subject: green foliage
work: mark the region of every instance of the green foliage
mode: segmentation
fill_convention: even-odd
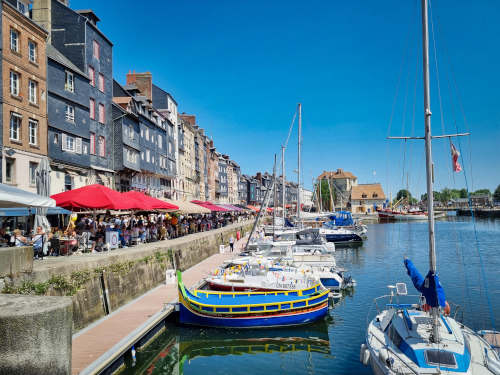
[[[417,199],[413,198],[411,194],[408,190],[404,189],[400,189],[402,190],[399,190],[396,197],[393,202],[394,203],[404,198],[405,202],[406,200],[411,204],[415,204],[417,203]]]
[[[336,199],[336,193],[334,188],[331,183],[329,184],[328,180],[325,179],[320,181],[316,184],[315,189],[316,199],[321,202],[321,208],[324,210],[333,210],[333,204]],[[333,203],[332,201],[333,198]]]
[[[484,194],[491,196],[491,191],[488,189],[481,189],[477,190],[474,192],[470,194],[472,195],[486,195]]]
[[[91,280],[96,277],[100,276],[105,271],[117,273],[121,275],[125,275],[136,265],[142,263],[148,264],[153,263],[158,263],[163,271],[173,259],[173,250],[168,248],[167,252],[162,252],[158,251],[154,255],[146,256],[140,259],[133,261],[127,261],[119,263],[115,263],[108,266],[98,267],[92,270],[82,270],[72,272],[69,276],[63,275],[53,275],[46,282],[36,283],[29,281],[24,281],[21,285],[17,287],[13,284],[6,283],[1,293],[8,294],[41,295],[46,295],[49,289],[56,291],[62,295],[71,296],[75,294]]]

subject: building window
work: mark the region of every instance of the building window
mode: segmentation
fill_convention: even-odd
[[[161,134],[158,134],[158,146],[161,150],[162,148],[162,139]]]
[[[146,128],[145,133],[145,137],[148,142],[149,140],[149,128]]]
[[[104,92],[104,78],[103,74],[99,73],[98,80],[98,86],[100,91],[103,92]]]
[[[54,134],[54,136],[53,140],[54,144],[58,144],[59,142],[59,136],[58,134]]]
[[[133,140],[134,138],[134,130],[132,125],[130,125],[129,128],[129,133],[128,135],[130,140]]]
[[[17,1],[17,10],[21,13],[27,16],[28,14],[29,16],[29,7],[25,2],[18,0]]]
[[[70,92],[74,92],[74,77],[73,73],[66,71],[65,74],[65,90]]]
[[[363,193],[362,196],[362,198],[367,198],[367,194]]]
[[[101,157],[105,157],[105,138],[103,136],[99,136],[99,145],[98,143],[99,149],[99,156]]]
[[[19,52],[19,33],[18,31],[14,29],[10,29],[10,46],[11,50],[15,52]]]
[[[32,186],[36,186],[36,170],[38,166],[38,164],[34,162],[29,162],[29,167],[30,185]]]
[[[37,59],[37,44],[34,42],[30,40],[28,42],[28,53],[29,61],[36,63]]]
[[[72,190],[74,185],[74,181],[73,177],[69,174],[66,173],[65,176],[64,181],[65,191],[67,191]]]
[[[146,150],[146,160],[149,164],[150,160],[150,150],[148,150],[150,149]]]
[[[89,107],[90,109],[89,113],[90,115],[90,119],[96,120],[95,119],[95,100],[92,98],[90,98],[90,103]]]
[[[101,102],[99,105],[99,121],[101,124],[105,124],[105,112],[104,108],[105,108],[103,104]]]
[[[141,138],[145,137],[144,136],[144,133],[142,128],[141,127],[140,134]]]
[[[73,122],[75,121],[75,118],[74,107],[69,105],[66,105],[65,115],[66,121]]]
[[[16,113],[11,113],[10,122],[10,131],[9,135],[11,140],[18,141],[20,141],[20,137],[21,127],[22,116]]]
[[[5,178],[6,182],[13,183],[14,183],[15,179],[15,159],[10,158],[6,158],[6,163]]]
[[[95,155],[96,153],[95,133],[90,132],[90,154]]]
[[[95,86],[95,71],[93,67],[91,66],[89,66],[88,69],[90,81],[90,85]]]
[[[68,136],[64,134],[63,135],[63,151],[67,151],[74,152],[75,150],[75,141],[74,137]]]
[[[37,140],[38,136],[38,121],[31,119],[29,119],[29,144],[32,145],[36,145],[38,144]]]
[[[30,80],[29,79],[29,83],[28,88],[29,88],[28,97],[29,102],[35,104],[37,103],[37,90],[38,86],[36,81]]]
[[[11,71],[10,74],[10,93],[15,96],[19,96],[19,86],[20,76],[18,73]]]
[[[93,57],[97,59],[98,61],[100,58],[100,46],[98,42],[94,40],[93,43]]]
[[[372,196],[373,198],[377,198],[378,196],[378,194],[377,193],[373,193]]]
[[[141,151],[141,160],[144,160],[144,153],[145,152]]]

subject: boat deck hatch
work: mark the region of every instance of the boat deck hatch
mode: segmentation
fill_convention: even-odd
[[[453,353],[448,351],[438,350],[426,350],[425,353],[426,360],[429,365],[434,365],[442,367],[455,368],[457,367],[456,359]]]

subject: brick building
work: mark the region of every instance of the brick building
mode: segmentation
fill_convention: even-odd
[[[36,192],[35,171],[42,157],[47,157],[47,133],[46,46],[47,32],[29,18],[29,2],[2,0],[2,7],[2,77],[3,85],[1,106],[3,127],[2,134],[2,182],[14,185],[24,190]]]

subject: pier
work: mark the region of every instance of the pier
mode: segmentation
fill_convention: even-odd
[[[177,300],[177,284],[168,285],[162,284],[140,297],[123,306],[109,315],[95,322],[74,335],[72,341],[72,374],[99,374],[103,373],[110,374],[117,370],[123,365],[124,355],[134,346],[137,351],[164,329],[165,321],[174,310],[174,304]],[[201,284],[204,277],[227,260],[231,258],[244,247],[246,238],[242,238],[235,243],[235,253],[228,252],[216,254],[211,256],[183,272],[183,280],[186,286],[191,288]]]

